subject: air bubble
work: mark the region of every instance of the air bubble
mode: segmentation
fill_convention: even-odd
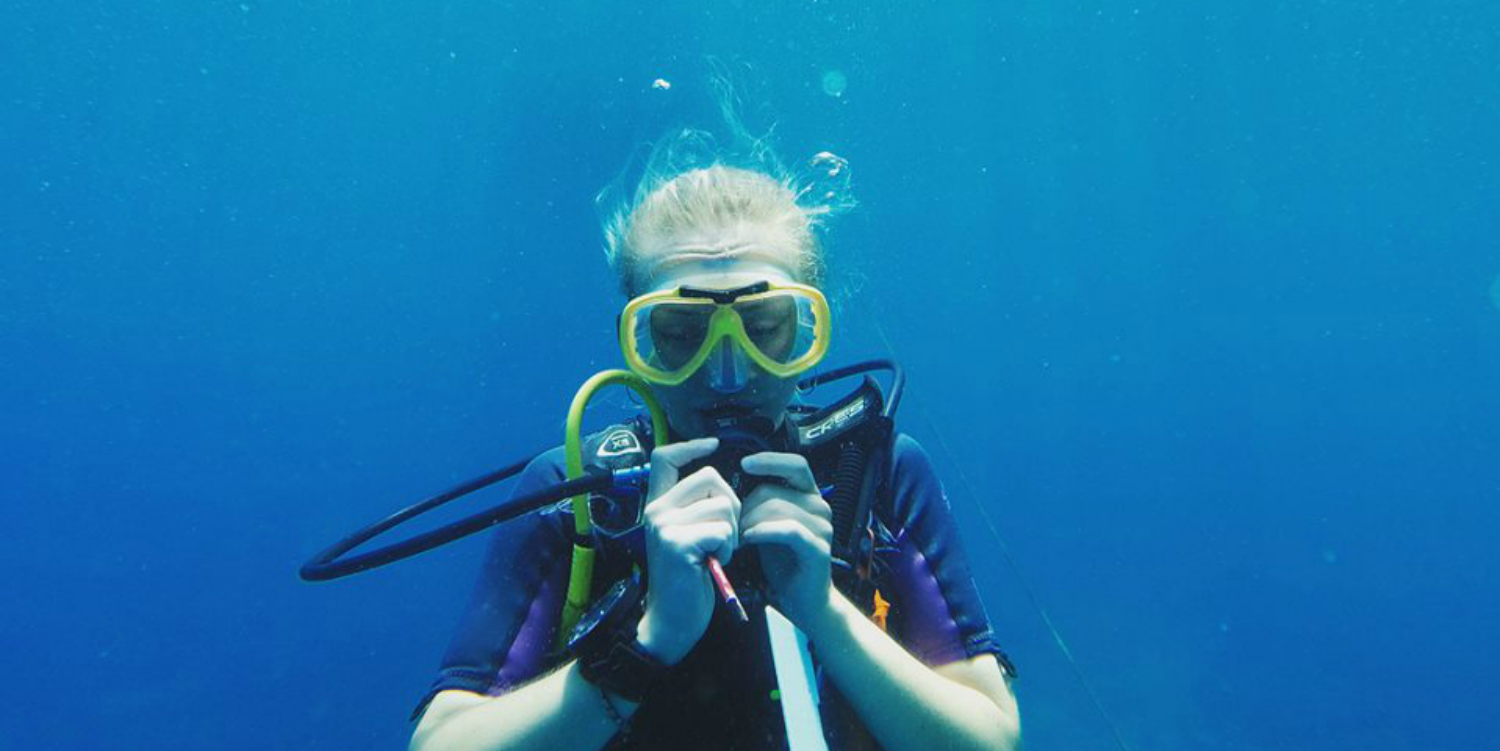
[[[799,174],[798,182],[802,185],[798,198],[803,205],[820,213],[837,214],[852,208],[854,204],[850,191],[850,173],[848,160],[824,150],[811,157]]]
[[[836,178],[848,168],[848,161],[831,152],[823,151],[813,156],[810,160],[810,166],[816,171],[823,173],[829,178]]]
[[[848,82],[847,78],[843,72],[835,69],[832,69],[825,72],[822,77],[822,88],[825,94],[834,97],[842,97],[848,86]]]

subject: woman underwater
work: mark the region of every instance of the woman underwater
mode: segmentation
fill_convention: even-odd
[[[765,598],[806,635],[820,671],[824,731],[831,749],[876,748],[897,751],[1017,748],[1020,718],[1010,686],[1012,671],[995,641],[958,539],[956,523],[925,453],[905,435],[895,439],[873,514],[882,579],[878,601],[891,615],[867,613],[834,585],[830,509],[803,454],[770,450],[745,456],[738,467],[755,481],[736,490],[719,469],[703,465],[719,447],[718,428],[727,418],[771,426],[773,436],[786,433],[798,375],[815,365],[828,344],[827,304],[819,290],[824,260],[815,232],[820,212],[799,205],[799,185],[790,178],[719,163],[669,174],[648,174],[632,200],[605,227],[607,253],[630,300],[621,316],[622,349],[632,370],[646,379],[666,412],[673,441],[649,450],[650,476],[640,525],[605,547],[596,577],[606,587],[640,569],[638,583],[617,587],[604,625],[619,648],[555,649],[573,525],[567,507],[553,507],[499,527],[493,536],[476,592],[432,687],[420,706],[413,751],[470,751],[504,749],[785,748],[776,691],[764,692],[768,654],[754,647],[766,637],[719,604],[710,558],[739,570],[756,558]],[[535,459],[518,481],[517,494],[563,478],[562,453],[556,449]]]

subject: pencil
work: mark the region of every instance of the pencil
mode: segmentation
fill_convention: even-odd
[[[711,555],[707,556],[707,566],[717,588],[724,602],[733,608],[742,622],[748,622],[749,618],[744,608],[730,582],[722,566],[716,556]]]

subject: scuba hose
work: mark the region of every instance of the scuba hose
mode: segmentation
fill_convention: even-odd
[[[857,484],[863,480],[864,471],[868,463],[868,454],[864,447],[852,442],[842,446],[838,463],[835,472],[834,489],[828,500],[833,511],[834,547],[840,549],[847,548],[854,514],[854,496]]]
[[[314,582],[338,579],[403,560],[567,499],[572,501],[575,531],[581,539],[588,539],[592,529],[588,495],[613,489],[644,489],[649,471],[649,464],[611,471],[582,464],[582,418],[587,405],[597,391],[611,385],[623,385],[641,397],[651,415],[652,429],[657,437],[669,434],[665,414],[646,382],[628,371],[614,370],[598,373],[583,384],[572,400],[566,422],[564,443],[567,478],[564,482],[523,494],[489,509],[377,549],[347,557],[352,551],[398,526],[460,498],[520,474],[537,454],[454,486],[355,531],[312,557],[299,571],[302,580]],[[899,402],[905,379],[901,367],[889,359],[862,362],[809,376],[798,383],[799,390],[806,393],[819,385],[878,370],[891,372],[891,384],[880,415],[889,420]],[[564,623],[573,623],[588,599],[594,552],[591,547],[575,544],[565,610],[574,614]],[[849,467],[840,466],[839,481],[829,499],[837,519],[851,519],[854,512],[840,509],[853,500],[843,481],[858,474],[851,458]],[[840,539],[847,541],[850,535],[846,529]]]
[[[652,435],[662,440],[670,435],[665,413],[646,381],[629,371],[611,370],[591,376],[576,392],[566,417],[564,443],[565,481],[515,497],[495,507],[372,551],[344,558],[356,548],[399,525],[461,497],[522,473],[536,455],[463,483],[399,511],[344,538],[312,558],[300,570],[304,581],[332,580],[398,561],[568,499],[571,505],[575,532],[566,595],[556,636],[561,649],[589,604],[597,548],[590,495],[624,489],[645,495],[650,463],[610,470],[584,464],[582,422],[588,404],[599,390],[612,385],[624,385],[642,400],[650,414]],[[824,409],[813,409],[804,420],[787,418],[794,451],[838,450],[832,486],[824,490],[835,524],[833,551],[858,567],[855,593],[861,602],[873,594],[877,611],[880,597],[864,578],[870,540],[867,534],[855,539],[856,527],[863,526],[878,482],[874,480],[888,452],[870,451],[865,442],[877,441],[888,447],[892,434],[892,417],[904,387],[904,371],[891,360],[873,360],[809,376],[798,383],[799,392],[856,375],[865,375],[861,388]],[[788,747],[797,751],[826,751],[815,669],[806,636],[771,607],[764,611],[780,708],[786,728]],[[732,419],[718,426],[722,444],[710,463],[738,466],[740,457],[771,449],[757,420],[772,424],[764,418]],[[892,373],[889,394],[885,394],[868,374],[875,369]]]
[[[587,501],[589,494],[613,488],[645,486],[646,468],[632,468],[613,472],[582,466],[580,437],[582,413],[595,392],[608,385],[623,384],[641,396],[652,416],[653,429],[660,435],[666,435],[666,416],[643,380],[625,371],[604,371],[589,379],[574,397],[565,432],[568,480],[516,497],[490,509],[372,551],[346,558],[346,554],[401,524],[462,497],[520,474],[537,454],[462,483],[398,511],[351,534],[312,557],[299,571],[302,580],[312,582],[333,580],[400,561],[567,499],[572,499],[576,530],[584,540],[592,530]],[[575,545],[573,575],[570,579],[568,605],[572,606],[579,570],[591,578],[593,549]]]
[[[570,481],[523,495],[491,509],[379,549],[344,559],[345,554],[401,524],[459,498],[517,475],[532,461],[532,457],[463,483],[403,509],[375,523],[358,530],[314,556],[300,570],[300,578],[310,582],[338,579],[405,559],[526,514],[577,494],[585,494],[609,487],[614,479],[606,472],[594,472]]]
[[[565,457],[567,477],[570,482],[585,476],[582,454],[582,421],[587,405],[597,391],[609,385],[623,385],[638,395],[645,404],[651,416],[653,435],[668,436],[666,414],[645,380],[625,370],[608,370],[599,373],[587,380],[575,395],[570,406],[565,427]],[[591,592],[595,549],[592,545],[574,542],[568,588],[558,635],[559,647],[564,646],[570,633],[587,606]],[[571,496],[575,529],[579,540],[591,540],[592,520],[587,491]]]

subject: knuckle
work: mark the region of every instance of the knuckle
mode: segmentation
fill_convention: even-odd
[[[726,501],[721,497],[713,496],[696,501],[693,505],[694,512],[706,520],[717,519],[724,517],[727,511]]]
[[[721,485],[727,488],[727,483],[714,466],[704,466],[693,473],[692,477],[701,482],[716,484]]]
[[[702,482],[726,489],[730,487],[726,475],[719,470],[716,466],[710,465],[705,465],[696,473],[700,475]]]
[[[730,496],[716,496],[713,500],[713,510],[727,517],[732,517],[737,516],[736,507],[738,503],[737,499]]]
[[[673,546],[679,542],[681,534],[677,528],[670,526],[658,526],[652,528],[655,538],[660,542],[668,546]]]
[[[653,502],[647,504],[643,512],[644,521],[647,526],[656,526],[660,524],[663,516],[669,509],[663,504]]]

